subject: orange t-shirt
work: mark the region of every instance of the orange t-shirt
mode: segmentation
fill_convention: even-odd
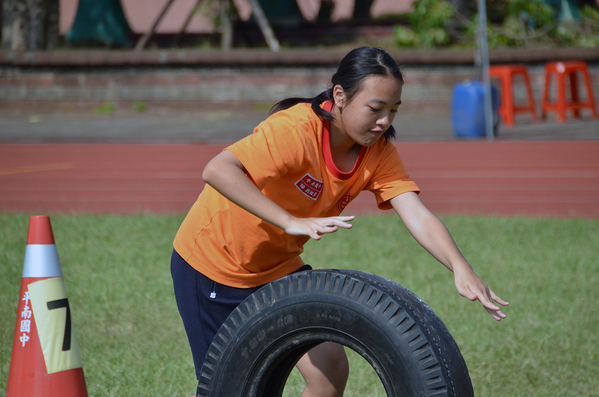
[[[409,180],[395,146],[381,138],[371,147],[363,147],[353,170],[346,174],[337,169],[332,160],[329,143],[328,123],[315,114],[309,104],[299,104],[273,114],[256,128],[252,134],[225,149],[234,153],[244,166],[253,182],[266,195],[291,214],[298,217],[326,217],[339,215],[348,203],[363,190],[373,191],[380,209],[391,209],[389,200],[408,191],[420,192],[415,183]],[[192,267],[218,283],[240,288],[254,287],[265,284],[287,275],[303,266],[300,256],[309,237],[289,235],[279,228],[249,213],[231,202],[207,184],[183,222],[174,240],[174,248]],[[330,110],[331,102],[324,104],[325,110]]]

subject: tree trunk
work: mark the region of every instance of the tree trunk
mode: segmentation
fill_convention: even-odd
[[[60,42],[59,35],[59,0],[46,0],[47,8],[46,15],[45,38],[46,49],[51,50],[57,48]]]
[[[451,2],[454,8],[455,12],[460,14],[465,17],[470,17],[472,14],[476,9],[476,3],[472,1],[466,0],[451,0]]]
[[[6,32],[9,37],[7,41],[8,47],[11,50],[26,50],[28,38],[27,34],[28,30],[28,26],[27,5],[21,0],[4,0],[4,10],[7,14],[7,16],[4,20],[7,25],[3,30]]]
[[[39,50],[56,48],[59,43],[59,0],[4,0],[2,5],[3,7],[3,29],[2,47],[11,50]]]
[[[458,41],[461,35],[461,29],[464,22],[464,18],[469,19],[477,11],[475,2],[468,0],[451,0],[454,10],[454,15],[451,20],[450,26],[448,32],[451,37],[453,41]]]
[[[27,0],[29,19],[29,34],[28,41],[30,50],[40,50],[45,48],[46,16],[46,0]]]
[[[317,17],[317,21],[322,22],[330,22],[331,20],[332,13],[334,8],[334,4],[333,0],[321,0],[320,5],[319,11]]]
[[[10,48],[11,40],[11,33],[10,35],[12,20],[12,16],[11,12],[8,8],[6,1],[1,2],[2,6],[2,19],[1,23],[2,27],[2,31],[1,33],[2,39],[1,48],[7,50]]]
[[[260,29],[271,51],[276,52],[280,51],[280,44],[277,39],[270,24],[258,0],[250,0],[250,4],[252,5],[252,14],[257,22]]]
[[[230,4],[228,0],[224,1],[221,1],[219,5],[219,19],[220,17],[223,32],[221,36],[221,50],[226,51],[230,50],[232,46],[233,38],[233,25],[230,16]]]
[[[370,19],[370,13],[371,7],[374,1],[375,0],[355,0],[354,9],[352,19],[355,20],[366,20]]]

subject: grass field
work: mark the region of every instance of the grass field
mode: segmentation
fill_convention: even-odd
[[[477,272],[500,296],[510,302],[507,320],[496,322],[479,305],[460,297],[455,291],[451,273],[427,254],[411,237],[397,218],[392,216],[369,216],[356,219],[354,230],[341,232],[307,244],[304,259],[316,268],[350,268],[383,275],[409,288],[427,302],[445,323],[458,343],[468,365],[476,396],[599,396],[599,315],[596,307],[599,302],[599,220],[472,217],[442,217],[458,244]],[[188,397],[194,392],[196,384],[191,357],[181,321],[175,305],[169,270],[171,242],[183,216],[140,215],[136,216],[53,215],[51,219],[83,362],[89,396],[173,396]],[[5,393],[11,353],[29,217],[25,215],[0,214],[0,396]],[[383,396],[384,392],[371,368],[358,356],[352,353],[350,382],[345,396]],[[285,396],[298,396],[302,386],[298,373],[292,373]]]

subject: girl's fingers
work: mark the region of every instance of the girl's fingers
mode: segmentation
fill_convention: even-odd
[[[331,226],[333,225],[345,228],[347,229],[352,227],[352,224],[348,223],[346,223],[356,218],[353,216],[338,216],[340,217],[324,218],[326,219],[326,223]]]
[[[502,309],[493,302],[496,302],[504,306],[508,306],[508,302],[504,301],[496,295],[493,291],[487,287],[477,293],[468,287],[462,295],[471,301],[478,300],[482,304],[485,309],[495,320],[499,321],[507,316],[500,310]]]
[[[499,310],[495,311],[485,308],[487,311],[495,320],[500,321],[505,318],[506,318],[506,315]]]
[[[493,302],[489,301],[484,301],[479,299],[479,300],[484,307],[489,310],[496,311],[500,311],[500,307],[494,304]]]
[[[354,216],[347,216],[341,217],[320,218],[316,218],[314,222],[322,228],[318,231],[322,233],[332,233],[337,231],[339,227],[347,229],[351,228],[354,225],[346,222],[354,219]]]
[[[319,234],[327,234],[336,232],[338,230],[338,226],[328,225],[327,226],[320,228],[318,231]]]
[[[502,305],[503,306],[508,306],[509,304],[509,302],[503,300],[499,297],[493,292],[491,290],[493,300],[498,303]]]
[[[486,298],[484,301],[480,299],[479,300],[484,307],[487,311],[495,320],[499,321],[507,317],[501,310],[499,306],[495,305],[494,302],[496,302],[506,307],[509,303],[503,300],[496,295],[493,291],[489,289],[490,294],[490,298]]]
[[[304,235],[316,240],[320,240],[322,235],[336,232],[339,228],[350,229],[354,225],[346,222],[353,220],[355,216],[337,216],[339,217],[319,218],[297,218],[284,230],[291,235]]]

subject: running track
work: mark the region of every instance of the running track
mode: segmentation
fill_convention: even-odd
[[[0,212],[19,212],[44,214],[67,213],[127,214],[142,213],[186,213],[202,188],[201,171],[209,159],[222,150],[225,145],[183,144],[1,144],[0,149]],[[566,142],[478,141],[473,142],[417,143],[398,143],[405,167],[422,190],[421,197],[430,209],[439,214],[571,217],[599,218],[599,141],[572,141]],[[355,199],[346,210],[347,214],[377,213],[373,196],[366,191]]]

